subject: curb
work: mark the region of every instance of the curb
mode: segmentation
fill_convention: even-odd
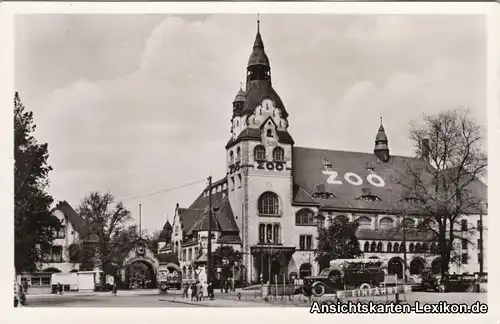
[[[158,301],[162,301],[174,303],[190,305],[206,307],[221,307],[223,306],[214,305],[210,305],[194,303],[171,300],[163,299],[158,299]]]

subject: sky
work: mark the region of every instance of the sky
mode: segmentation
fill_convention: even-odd
[[[53,168],[48,191],[57,201],[66,200],[75,208],[90,191],[110,192],[130,209],[136,222],[142,204],[142,226],[150,232],[161,228],[167,219],[172,220],[176,203],[187,208],[206,185],[205,179],[211,174],[216,181],[225,175],[225,145],[229,139],[233,100],[246,74],[246,67],[256,33],[256,15],[81,15],[17,15],[15,23],[15,87],[27,108],[34,112],[37,140],[49,144],[49,163]],[[469,108],[476,121],[486,127],[486,27],[483,16],[463,15],[272,15],[260,15],[262,37],[271,65],[273,86],[280,96],[289,114],[289,131],[298,146],[365,152],[372,152],[376,133],[382,116],[392,155],[413,155],[412,142],[408,139],[409,121],[421,119],[422,115],[462,107]],[[131,198],[185,185],[197,181],[194,185],[136,199]]]

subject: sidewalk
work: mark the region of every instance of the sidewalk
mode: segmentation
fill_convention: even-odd
[[[197,301],[191,301],[187,299],[173,299],[161,298],[160,301],[168,302],[173,303],[205,307],[258,307],[273,306],[277,306],[276,304],[268,303],[257,301],[241,300],[229,299],[223,299],[217,298],[213,300]],[[285,307],[287,306],[292,307],[296,307],[293,305],[282,304],[284,305],[278,305]]]
[[[98,296],[108,296],[113,295],[111,291],[100,292],[90,291],[85,291],[83,292],[64,292],[63,295],[55,294],[28,294],[26,298],[34,299],[32,298],[53,297],[55,298],[60,297],[69,296],[73,297],[73,296],[77,297]],[[150,295],[159,294],[158,289],[142,289],[140,290],[118,290],[117,296],[129,296]]]

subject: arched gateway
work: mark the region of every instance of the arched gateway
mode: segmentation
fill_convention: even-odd
[[[158,271],[160,267],[160,262],[153,252],[147,248],[146,240],[138,240],[135,245],[135,246],[129,253],[123,262],[121,270],[121,278],[125,288],[156,288],[157,282]]]

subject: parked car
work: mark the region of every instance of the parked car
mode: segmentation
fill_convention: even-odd
[[[421,284],[420,282],[421,289],[419,290],[426,291],[431,291],[438,292],[443,290],[443,288],[438,277],[437,276],[433,274],[431,270],[427,269],[422,272],[421,277]]]

